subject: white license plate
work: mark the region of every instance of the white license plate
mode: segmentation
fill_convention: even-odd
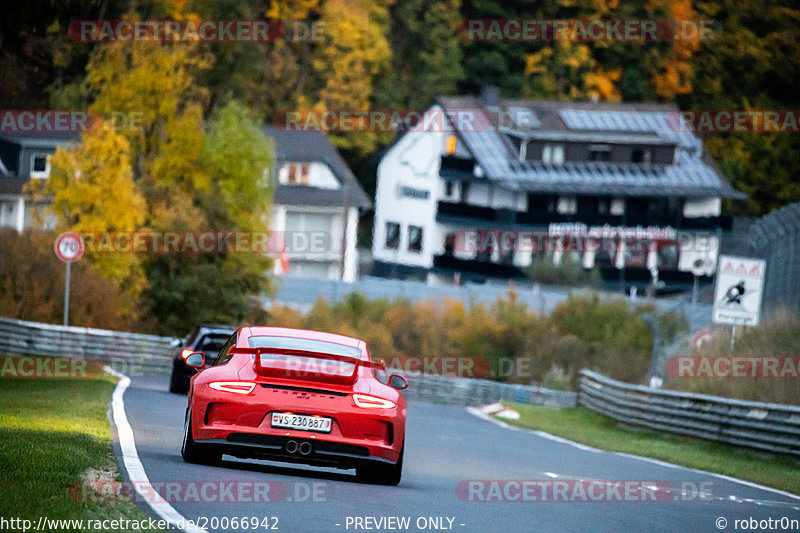
[[[327,417],[294,414],[280,413],[272,413],[271,426],[276,427],[327,433],[331,433],[332,419]]]

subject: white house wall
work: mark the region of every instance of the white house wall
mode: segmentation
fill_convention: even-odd
[[[688,218],[697,217],[707,217],[716,216],[721,213],[721,202],[720,198],[706,198],[702,199],[697,199],[685,200],[683,211],[683,216]]]
[[[325,249],[321,251],[312,249],[293,249],[290,242],[288,254],[290,266],[289,276],[298,276],[331,279],[339,279],[349,282],[355,281],[358,274],[358,259],[356,249],[358,214],[358,208],[350,207],[347,212],[348,224],[346,236],[344,232],[344,223],[345,213],[343,208],[321,208],[275,204],[272,209],[271,231],[284,232],[285,238],[290,239],[294,231],[305,232],[326,231]],[[298,229],[287,227],[287,220],[306,215],[321,215],[331,218],[326,228],[309,228],[303,225]],[[280,261],[276,261],[273,270],[276,275],[282,275]],[[342,268],[342,257],[344,253],[344,268]],[[342,245],[344,236],[344,250]]]
[[[405,134],[386,153],[378,166],[374,229],[373,236],[373,258],[377,261],[390,262],[425,268],[432,268],[432,251],[441,244],[437,232],[432,231],[437,202],[441,193],[439,173],[441,155],[446,153],[445,141],[449,133],[445,131],[413,131]],[[397,222],[400,226],[400,242],[397,250],[385,248],[385,228],[386,222]],[[423,227],[423,238],[421,254],[408,251],[408,229],[411,225]],[[435,106],[429,111],[440,114],[442,108]],[[414,197],[403,191],[418,195],[427,195],[426,198]]]

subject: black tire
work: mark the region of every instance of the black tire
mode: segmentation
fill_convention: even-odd
[[[404,450],[404,444],[398,460],[396,464],[364,464],[356,467],[357,480],[368,483],[395,486],[399,484],[402,474]]]
[[[209,445],[200,445],[193,441],[191,423],[191,411],[187,410],[184,426],[184,434],[182,443],[181,454],[185,462],[197,464],[212,465],[219,463],[221,459],[221,453],[217,447]]]

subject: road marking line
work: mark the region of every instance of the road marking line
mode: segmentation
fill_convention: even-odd
[[[696,473],[707,475],[749,487],[781,495],[796,500],[800,501],[800,496],[781,490],[721,474],[669,463],[659,460],[637,455],[598,449],[585,445],[538,430],[533,430],[510,425],[485,414],[478,409],[473,407],[467,407],[467,412],[478,417],[491,422],[504,428],[527,433],[531,433],[544,438],[569,445],[582,450],[597,453],[609,453],[647,462],[670,468],[686,470]]]
[[[604,453],[606,450],[601,450],[572,441],[538,430],[532,430],[510,425],[482,412],[478,409],[473,407],[467,407],[467,411],[471,414],[478,417],[510,430],[532,433],[543,438],[571,446],[581,450],[593,453]]]
[[[209,533],[204,529],[196,527],[186,527],[190,522],[165,500],[161,496],[150,483],[137,452],[133,430],[126,416],[123,396],[131,381],[129,377],[116,371],[108,366],[104,366],[104,371],[120,379],[113,393],[111,402],[113,419],[116,426],[124,465],[130,479],[137,491],[158,516],[173,526],[180,528],[178,524],[184,524],[183,531],[195,533]]]
[[[558,476],[557,474],[550,472],[544,472],[544,476],[545,475],[551,478],[557,478]]]

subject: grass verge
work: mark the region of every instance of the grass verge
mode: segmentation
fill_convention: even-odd
[[[582,407],[557,409],[532,405],[506,404],[520,413],[520,420],[503,420],[504,422],[526,428],[539,430],[600,449],[649,457],[688,467],[727,475],[800,495],[800,461],[784,457],[772,457],[719,443],[686,437],[666,435],[649,431],[629,429],[621,426],[615,420]]]
[[[132,503],[111,503],[83,502],[80,484],[88,478],[112,481],[122,481],[112,452],[110,424],[105,414],[115,385],[112,377],[92,379],[0,379],[0,517],[33,520],[34,528],[40,516],[55,519],[102,520],[106,519],[145,520],[149,517]]]

